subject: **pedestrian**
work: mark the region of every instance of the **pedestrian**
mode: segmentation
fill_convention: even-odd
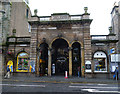
[[[80,77],[80,66],[78,66],[78,77]]]
[[[7,69],[7,74],[6,72],[5,78],[10,78],[10,69],[8,64]]]
[[[114,74],[115,72],[115,77],[117,81],[118,79],[118,67],[116,67]]]

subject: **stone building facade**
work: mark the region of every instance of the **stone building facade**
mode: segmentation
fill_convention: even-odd
[[[6,71],[6,66],[8,65],[12,65],[11,72],[19,74],[27,73],[36,74],[36,76],[41,76],[46,75],[50,76],[57,75],[65,75],[65,71],[68,71],[67,72],[70,77],[73,76],[77,76],[78,74],[78,69],[80,72],[80,76],[83,77],[89,77],[110,78],[113,72],[116,63],[114,62],[111,63],[111,52],[113,48],[115,49],[117,54],[120,54],[119,50],[120,44],[119,40],[120,35],[119,30],[119,15],[117,14],[119,10],[119,6],[115,6],[112,11],[111,14],[115,14],[112,17],[112,28],[110,28],[110,33],[107,35],[90,35],[90,26],[92,21],[93,20],[89,18],[90,14],[88,12],[87,14],[87,9],[85,6],[85,12],[84,14],[76,15],[71,15],[67,13],[55,13],[50,15],[52,16],[36,16],[38,15],[31,16],[30,10],[28,6],[25,2],[14,2],[12,3],[8,3],[11,11],[8,34],[6,45],[4,47],[3,51],[4,65],[4,71]]]
[[[120,56],[120,30],[119,25],[120,27],[120,20],[119,22],[120,18],[119,14],[120,12],[120,3],[119,1],[118,5],[114,5],[114,6],[111,12],[111,27],[109,27],[109,31],[110,31],[108,35],[95,35],[91,36],[92,42],[91,41],[92,45],[92,58],[94,65],[93,71],[94,73],[94,77],[101,77],[101,78],[105,77],[105,78],[107,77],[112,78],[112,74],[114,73],[116,67],[120,67],[119,65],[120,63],[120,58],[119,60]],[[102,64],[106,66],[103,67],[101,66],[100,65],[99,68],[96,67],[102,62],[100,61],[104,61],[104,64]],[[105,70],[99,70],[101,69],[100,68],[103,69]]]
[[[119,28],[120,24],[120,14],[119,16],[120,10],[120,3],[119,1],[118,5],[115,5],[112,10],[111,13],[111,20],[112,32],[111,33],[115,34],[115,35],[118,41],[120,38],[120,26]],[[120,42],[119,40],[117,44],[116,47],[117,45],[116,49],[116,53],[120,53]]]
[[[11,72],[23,72],[27,70],[27,71],[28,73],[27,66],[28,68],[28,63],[30,51],[30,26],[28,22],[28,18],[29,20],[31,16],[31,12],[29,7],[27,3],[23,1],[19,2],[12,2],[4,0],[2,2],[3,7],[2,8],[5,12],[3,16],[4,16],[8,17],[5,19],[9,19],[8,22],[5,23],[8,25],[3,24],[2,31],[4,32],[5,30],[6,34],[5,32],[6,37],[5,35],[6,40],[4,45],[2,41],[2,54],[3,60],[2,58],[3,69],[4,73],[3,74],[7,71],[6,70],[7,65],[10,65],[10,68]],[[18,65],[19,63],[21,64],[20,67],[21,67],[20,69]],[[4,30],[5,25],[8,28]],[[19,62],[23,62],[24,63],[23,65]],[[22,60],[24,61],[19,61]]]
[[[31,12],[29,7],[27,3],[23,2],[12,2],[11,5],[11,16],[10,25],[10,29],[9,36],[12,36],[13,34],[13,30],[16,30],[15,35],[17,37],[27,37],[25,36],[30,37],[29,25],[28,20],[28,18],[29,20],[31,16]]]
[[[92,21],[92,19],[89,19],[89,15],[91,14],[85,13],[81,15],[70,15],[67,13],[59,13],[57,14],[52,14],[51,16],[47,16],[43,17],[33,16],[31,20],[29,22],[31,26],[31,46],[30,59],[35,62],[37,62],[36,65],[36,74],[38,75],[44,73],[45,73],[46,70],[48,70],[48,73],[46,73],[50,76],[53,75],[57,75],[61,74],[63,75],[65,71],[68,71],[69,76],[76,75],[77,75],[77,69],[80,65],[80,73],[83,78],[85,76],[84,71],[85,73],[85,63],[83,62],[92,62],[91,47],[90,27],[90,25]],[[46,56],[46,58],[42,58],[42,56]],[[54,66],[55,64],[55,69],[53,68]],[[66,69],[61,69],[64,68]]]
[[[8,36],[9,32],[8,32],[10,28],[10,10],[11,12],[10,6],[10,2],[5,2],[1,1],[0,3],[0,7],[1,21],[1,25],[0,23],[1,27],[1,33],[0,34],[3,34],[1,35],[0,35],[2,39],[0,40],[2,40],[1,43],[5,44],[6,43],[6,39]]]
[[[80,66],[80,69],[81,77],[93,77],[108,78],[112,78],[112,76],[114,72],[116,66],[118,66],[118,63],[112,62],[112,53],[114,56],[115,52],[111,52],[114,48],[117,54],[118,53],[119,55],[119,35],[120,37],[119,30],[119,26],[118,22],[118,18],[114,17],[114,20],[112,17],[112,22],[116,23],[113,29],[113,25],[112,23],[112,28],[110,27],[109,29],[110,31],[108,35],[94,35],[90,36],[90,25],[92,21],[93,20],[89,19],[89,14],[85,13],[81,15],[71,15],[62,13],[58,14],[53,14],[50,16],[46,16],[42,17],[34,16],[32,18],[29,22],[32,28],[31,29],[31,44],[30,59],[35,62],[36,66],[36,74],[39,75],[48,74],[49,76],[53,75],[57,75],[61,74],[59,72],[61,67],[65,67],[67,69],[64,69],[60,72],[65,71],[63,72],[68,71],[69,76],[72,76],[77,75],[77,67]],[[66,53],[68,53],[67,58],[67,62],[69,62],[65,65],[60,63],[65,63],[65,57],[63,60],[64,55],[63,57],[60,52],[61,51],[65,52],[65,47],[67,49]],[[76,48],[81,48],[76,51],[79,53],[78,58],[76,56],[75,49],[78,49]],[[43,59],[44,54],[47,54],[46,59]],[[113,14],[113,11],[119,6],[115,6],[112,11]],[[77,65],[76,61],[76,57],[79,63]],[[67,45],[63,47],[62,46],[62,45]],[[44,71],[48,70],[47,71],[47,72]],[[47,48],[45,49],[42,48]]]
[[[116,48],[116,44],[118,41],[115,36],[108,34],[110,35],[92,35],[91,38],[92,54],[92,58],[93,62],[92,62],[94,67],[93,67],[92,71],[93,73],[93,77],[106,78],[112,78],[112,77],[114,70],[113,68],[115,65],[111,63],[111,48],[112,50],[115,46]]]
[[[5,46],[9,32],[8,32],[10,28],[10,2],[4,2],[4,0],[0,1],[0,73],[3,73],[4,67],[2,67],[4,63],[3,63],[5,59],[4,60],[5,55],[1,53],[4,51],[2,50],[6,47]]]

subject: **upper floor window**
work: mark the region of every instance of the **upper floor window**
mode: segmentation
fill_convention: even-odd
[[[29,13],[29,9],[26,9],[26,16],[28,19]]]

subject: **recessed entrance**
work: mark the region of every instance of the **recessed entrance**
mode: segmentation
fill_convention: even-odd
[[[52,74],[55,75],[64,75],[65,73],[65,71],[69,71],[69,62],[68,47],[69,47],[67,41],[63,39],[56,39],[52,44]]]
[[[81,75],[81,47],[80,43],[76,42],[72,44],[72,49],[73,47],[72,52],[72,72],[73,76],[78,76],[78,69],[80,73],[80,77]]]
[[[48,44],[44,43],[42,43],[41,45],[40,43],[40,48],[39,61],[39,70],[40,76],[47,75],[48,73]]]

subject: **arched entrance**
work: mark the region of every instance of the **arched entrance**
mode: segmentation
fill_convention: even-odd
[[[17,63],[16,72],[29,72],[29,63],[28,65],[29,55],[25,52],[20,52],[17,57]]]
[[[47,75],[48,73],[48,44],[46,43],[42,43],[41,45],[40,43],[40,48],[39,61],[39,70],[40,76]]]
[[[77,76],[78,74],[78,69],[80,72],[80,77],[81,75],[81,47],[80,43],[76,42],[75,41],[72,45],[72,72],[73,76]]]
[[[64,75],[65,71],[69,71],[69,59],[68,48],[69,46],[66,40],[59,38],[61,39],[56,39],[52,44],[52,74],[55,75]]]

